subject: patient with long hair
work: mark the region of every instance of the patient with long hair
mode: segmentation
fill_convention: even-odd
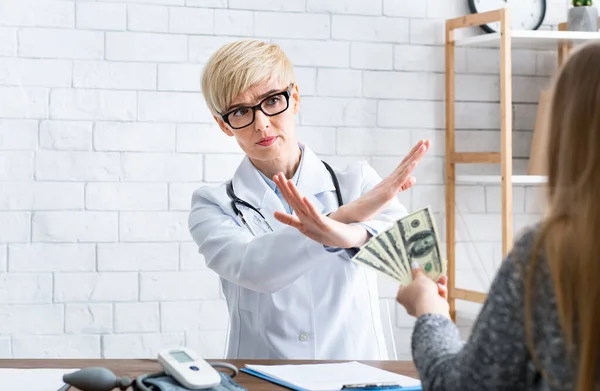
[[[457,328],[450,319],[446,294],[440,294],[439,285],[427,278],[420,269],[415,269],[413,282],[399,289],[397,299],[416,320],[412,340],[413,357],[425,390],[478,390],[566,390],[589,391],[600,389],[600,115],[600,43],[590,43],[576,49],[561,68],[553,84],[547,159],[546,212],[542,221],[521,235],[502,264],[491,286],[486,300],[467,341],[462,343]]]

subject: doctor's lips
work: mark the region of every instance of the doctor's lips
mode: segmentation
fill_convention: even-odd
[[[260,145],[261,146],[269,146],[273,144],[277,138],[279,136],[274,136],[270,137],[266,137],[259,140],[256,144]]]

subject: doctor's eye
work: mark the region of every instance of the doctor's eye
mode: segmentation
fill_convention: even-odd
[[[248,108],[240,108],[231,113],[234,117],[241,117],[247,114],[249,110]]]
[[[268,106],[269,105],[275,105],[281,102],[281,98],[280,96],[276,96],[271,98],[266,102]]]

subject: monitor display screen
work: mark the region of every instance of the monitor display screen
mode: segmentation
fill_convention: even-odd
[[[194,359],[185,353],[186,352],[181,351],[171,352],[171,356],[181,363],[192,362],[193,360]]]

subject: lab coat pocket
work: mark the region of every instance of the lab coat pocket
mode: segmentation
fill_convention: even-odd
[[[266,233],[271,231],[271,230],[266,220],[261,218],[258,214],[254,214],[252,217],[251,222],[252,228],[257,234],[258,235]]]
[[[270,226],[267,221],[260,216],[256,211],[244,206],[239,206],[240,209],[243,213],[243,218],[239,218],[238,222],[240,226],[246,226],[252,235],[258,236],[271,231]]]

